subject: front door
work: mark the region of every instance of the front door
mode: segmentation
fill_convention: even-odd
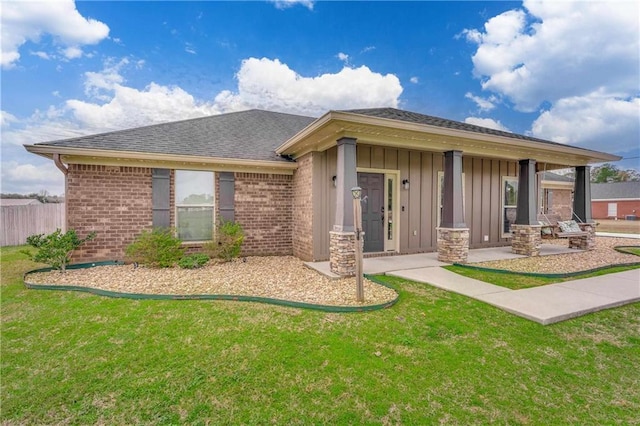
[[[364,234],[364,252],[384,252],[384,174],[378,173],[358,173],[358,184],[362,189],[362,223]]]

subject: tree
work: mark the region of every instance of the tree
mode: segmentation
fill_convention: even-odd
[[[591,174],[590,179],[592,183],[606,183],[617,182],[640,181],[640,174],[637,170],[631,169],[622,170],[616,166],[606,162],[605,164],[595,167],[591,170]]]

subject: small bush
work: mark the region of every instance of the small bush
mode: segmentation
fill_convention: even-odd
[[[204,245],[203,248],[212,258],[216,258],[226,262],[230,261],[240,255],[242,244],[244,240],[244,232],[240,224],[230,221],[222,221],[219,226],[214,240]]]
[[[155,268],[161,268],[172,267],[182,258],[184,251],[181,240],[174,236],[173,230],[169,228],[155,228],[151,231],[143,231],[126,249],[126,256],[127,260]]]
[[[185,269],[194,269],[199,268],[205,265],[209,260],[209,256],[203,253],[194,253],[196,254],[187,255],[181,258],[178,262],[178,267]]]
[[[39,250],[34,254],[27,250],[21,251],[29,256],[34,261],[48,264],[55,269],[60,270],[63,274],[66,270],[66,267],[71,260],[71,253],[86,242],[95,239],[96,233],[92,232],[83,239],[79,238],[74,229],[70,230],[63,234],[61,230],[59,229],[48,235],[40,234],[29,236],[26,241],[26,243]]]

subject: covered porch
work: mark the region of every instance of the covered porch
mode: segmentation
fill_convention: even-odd
[[[538,221],[538,172],[573,167],[576,171],[573,210],[580,222],[592,223],[589,180],[589,163],[616,160],[615,156],[528,137],[388,108],[384,109],[329,112],[279,147],[278,153],[296,160],[298,167],[294,175],[294,254],[304,260],[328,261],[332,272],[343,277],[354,274],[355,238],[352,187],[362,186],[363,223],[365,251],[379,255],[436,252],[439,262],[468,262],[469,249],[510,246],[515,254],[537,256],[540,249],[540,225]],[[295,192],[304,187],[297,182],[310,183],[312,189],[307,195]]]

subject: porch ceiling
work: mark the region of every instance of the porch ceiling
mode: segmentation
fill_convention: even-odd
[[[311,124],[278,148],[276,153],[296,158],[312,151],[324,151],[336,145],[336,141],[343,137],[356,138],[359,144],[364,144],[421,151],[442,152],[454,150],[462,151],[464,156],[472,156],[512,160],[527,159],[535,159],[540,165],[548,170],[573,166],[581,166],[595,163],[620,160],[618,156],[551,142],[524,140],[520,138],[486,134],[422,124],[342,112],[331,111]]]

